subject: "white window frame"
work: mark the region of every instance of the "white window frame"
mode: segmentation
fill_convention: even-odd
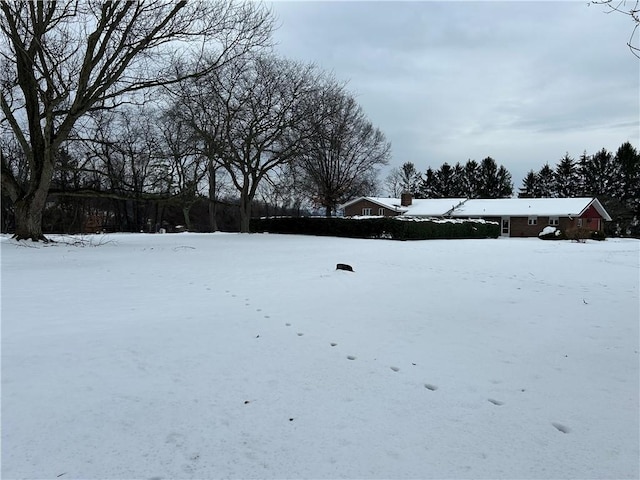
[[[384,208],[382,207],[380,207],[378,211],[378,215],[380,216],[384,216]]]
[[[582,218],[578,218],[576,222],[577,227],[582,227],[583,225]]]
[[[552,226],[558,226],[559,224],[559,217],[555,216],[551,217],[549,217],[549,222],[548,224]]]
[[[528,224],[529,226],[533,226],[537,225],[537,216],[529,216],[528,219]]]
[[[371,208],[363,208],[362,211],[362,216],[371,216]]]

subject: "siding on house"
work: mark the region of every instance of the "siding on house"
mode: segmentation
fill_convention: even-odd
[[[379,204],[366,199],[362,199],[362,200],[347,206],[344,209],[344,216],[359,216],[363,215],[363,210],[367,208],[371,208],[371,215],[376,216],[380,216],[380,209],[383,209],[382,216],[396,216],[400,213],[392,210]]]

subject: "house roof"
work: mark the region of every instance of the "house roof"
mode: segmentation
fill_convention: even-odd
[[[435,199],[413,199],[411,205],[403,207],[399,198],[376,197],[359,197],[341,205],[342,209],[362,200],[366,200],[407,216],[431,217],[448,216],[460,218],[475,217],[522,216],[565,216],[580,217],[592,205],[606,222],[612,219],[597,198],[584,197],[576,198],[522,198],[488,199],[447,198]]]
[[[409,210],[404,215],[411,216],[448,216],[458,206],[467,200],[466,198],[442,198],[438,199],[413,199],[411,206],[405,207]]]
[[[362,196],[349,201],[339,207],[341,208],[345,208],[353,204],[363,200],[367,200],[371,202],[394,211],[402,213],[407,211],[407,207],[401,207],[401,199],[397,198],[387,197],[374,197]]]
[[[517,216],[566,216],[579,217],[592,205],[605,220],[610,222],[611,218],[599,201],[595,198],[535,198],[529,199],[525,198],[509,199],[470,199],[455,209],[451,215],[456,217]]]

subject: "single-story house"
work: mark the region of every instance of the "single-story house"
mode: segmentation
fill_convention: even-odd
[[[603,231],[603,222],[612,219],[597,198],[528,198],[482,199],[451,198],[435,199],[413,199],[410,194],[403,194],[401,198],[367,197],[360,197],[345,203],[342,207],[345,216],[366,216],[370,215],[387,216],[462,218],[479,218],[500,223],[502,236],[521,237],[535,237],[547,226],[553,226],[563,231],[579,228],[583,228],[595,231]]]

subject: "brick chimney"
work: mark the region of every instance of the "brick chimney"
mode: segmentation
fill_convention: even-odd
[[[412,203],[412,194],[410,193],[402,193],[401,196],[401,206],[406,207],[406,206],[410,206]]]

